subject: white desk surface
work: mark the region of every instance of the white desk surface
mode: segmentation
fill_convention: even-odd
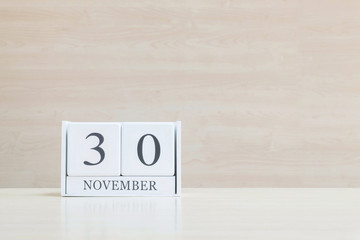
[[[337,239],[341,240],[360,239],[360,189],[216,189],[212,188],[184,189],[181,197],[106,197],[60,197],[60,189],[43,189],[0,189],[0,239],[122,239],[272,239],[276,240],[283,239],[289,240],[304,239]]]

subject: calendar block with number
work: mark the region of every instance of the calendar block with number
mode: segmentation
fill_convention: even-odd
[[[181,190],[181,122],[72,122],[62,121],[62,149],[61,172],[61,196],[180,196]]]

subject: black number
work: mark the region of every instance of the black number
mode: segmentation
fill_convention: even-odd
[[[90,137],[90,136],[94,136],[98,138],[99,140],[99,144],[95,147],[90,149],[92,149],[98,151],[100,155],[100,160],[96,163],[91,163],[87,161],[84,161],[84,164],[87,165],[97,165],[101,163],[104,159],[105,158],[105,154],[104,150],[99,146],[104,142],[104,138],[101,134],[97,133],[94,132],[94,133],[89,134],[86,138],[86,139]]]
[[[140,160],[143,164],[147,166],[151,166],[155,164],[159,159],[160,155],[160,144],[158,140],[154,135],[150,134],[146,134],[141,137],[138,143],[137,150],[138,156]],[[150,136],[153,138],[155,145],[155,155],[154,160],[152,163],[148,164],[144,161],[143,154],[143,142],[145,137],[148,137],[146,136]]]

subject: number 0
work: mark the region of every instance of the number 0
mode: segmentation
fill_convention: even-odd
[[[150,134],[145,134],[147,135],[143,135],[140,139],[137,146],[137,151],[139,159],[143,164],[147,166],[151,166],[155,164],[159,159],[160,155],[160,144],[158,140],[154,135]],[[143,142],[145,138],[145,137],[150,136],[153,138],[155,146],[155,155],[154,159],[152,163],[148,164],[144,161],[143,154]]]

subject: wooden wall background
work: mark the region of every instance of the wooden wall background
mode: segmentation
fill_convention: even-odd
[[[80,121],[183,121],[183,187],[360,187],[360,1],[262,1],[254,0],[232,1],[202,0],[175,1],[91,0],[76,1],[64,0],[1,0],[0,5],[0,187],[60,187],[60,134],[61,120]]]

